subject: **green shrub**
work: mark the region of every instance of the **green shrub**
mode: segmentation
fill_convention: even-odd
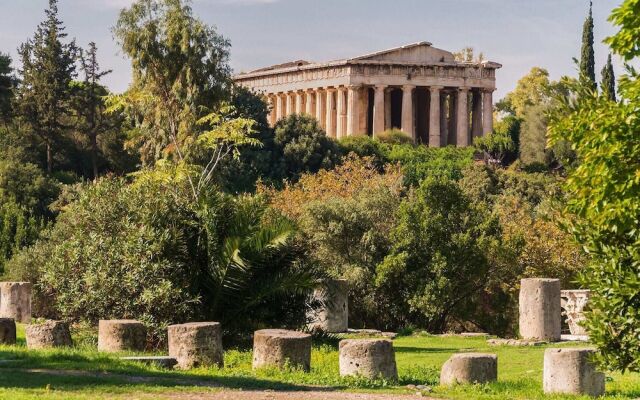
[[[393,247],[390,253],[377,268],[376,285],[387,293],[394,295],[396,300],[394,317],[397,327],[406,326],[412,323],[432,331],[443,331],[452,320],[465,321],[473,320],[483,313],[477,300],[490,276],[490,265],[486,256],[488,249],[495,246],[500,234],[498,221],[484,209],[476,205],[465,196],[456,182],[444,177],[435,177],[424,180],[414,194],[402,203],[399,213],[399,223],[392,233]]]
[[[403,131],[396,129],[391,129],[378,134],[376,137],[380,142],[392,145],[409,144],[413,144],[414,142],[412,138]]]
[[[405,176],[405,184],[408,186],[418,186],[421,181],[429,177],[435,177],[439,176],[446,177],[457,180],[462,177],[462,170],[473,162],[474,148],[457,148],[453,147],[437,148],[429,148],[425,146],[405,145],[393,145],[390,151],[388,157],[391,162],[399,162],[402,166],[403,172]]]
[[[376,139],[371,138],[368,136],[361,135],[357,136],[349,136],[342,138],[339,142],[343,154],[354,153],[361,157],[371,157],[378,170],[382,171],[385,164],[389,163],[389,160],[387,156],[390,146]]]
[[[316,172],[321,169],[329,169],[340,163],[341,155],[339,146],[333,139],[329,138],[319,125],[316,119],[310,116],[293,114],[277,122],[275,129],[275,144],[280,148],[283,166],[288,178],[296,180],[302,172]]]
[[[258,198],[244,196],[233,198],[213,189],[204,194],[198,203],[194,203],[185,181],[158,171],[140,173],[132,184],[116,178],[105,178],[94,184],[89,184],[72,196],[53,227],[33,246],[24,250],[10,261],[8,268],[13,277],[35,282],[34,309],[36,315],[92,323],[102,319],[132,318],[141,320],[151,327],[155,338],[162,339],[166,325],[191,320],[213,320],[221,322],[226,332],[249,332],[261,326],[299,326],[304,322],[306,297],[323,276],[314,266],[307,263],[306,248],[293,240],[294,228],[284,218],[273,216],[264,220],[265,203]]]

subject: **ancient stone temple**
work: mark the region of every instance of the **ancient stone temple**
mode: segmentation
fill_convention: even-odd
[[[270,123],[274,124],[280,119],[291,114],[307,114],[316,117],[329,136],[339,138],[349,135],[376,135],[388,129],[397,128],[412,136],[416,142],[435,147],[454,145],[462,147],[472,144],[472,138],[493,131],[492,94],[495,89],[495,71],[502,65],[492,62],[458,62],[451,52],[432,47],[431,43],[422,42],[349,59],[320,63],[312,63],[302,60],[273,66],[237,75],[234,81],[268,97],[271,106]]]

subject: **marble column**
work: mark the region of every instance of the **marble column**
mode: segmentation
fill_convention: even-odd
[[[484,89],[483,92],[483,135],[491,134],[493,130],[493,107],[492,94],[494,89]]]
[[[472,136],[477,137],[482,136],[482,94],[479,89],[472,90]]]
[[[401,129],[415,141],[414,126],[414,115],[413,108],[414,110],[413,97],[413,91],[416,87],[413,85],[404,85],[403,88],[402,113],[401,125],[402,125]]]
[[[384,126],[384,130],[392,129],[392,110],[391,93],[392,89],[388,88],[385,92],[384,106],[385,114],[384,112],[385,119]]]
[[[268,98],[268,102],[270,109],[268,118],[268,122],[270,126],[274,126],[277,120],[276,117],[276,108],[277,96],[275,95],[269,95]]]
[[[335,138],[336,136],[336,121],[335,104],[334,95],[337,89],[329,88],[326,91],[326,131],[328,136]]]
[[[468,100],[468,87],[458,87],[457,106],[457,119],[456,142],[457,147],[466,147],[470,145],[469,140],[469,123]]]
[[[314,116],[315,107],[314,106],[314,97],[312,89],[305,92],[305,112],[307,115]]]
[[[326,107],[325,109],[326,96],[322,89],[316,89],[315,94],[315,108],[316,106],[315,115],[316,119],[319,121],[319,125],[326,131]]]
[[[336,137],[339,139],[346,136],[347,122],[347,117],[346,96],[346,91],[344,87],[339,87],[337,90],[337,118]]]
[[[443,88],[439,86],[431,86],[430,89],[430,106],[429,129],[429,147],[441,147],[440,116],[441,111],[440,108],[440,90]]]
[[[302,92],[296,92],[295,95],[295,113],[299,115],[303,113],[303,96]]]
[[[290,92],[286,94],[286,107],[285,116],[288,116],[294,113],[294,94]]]
[[[386,86],[382,85],[376,85],[374,94],[373,123],[373,135],[374,137],[383,132],[384,132],[385,128],[386,111],[385,106],[385,94]]]
[[[360,86],[349,86],[347,94],[347,128],[346,132],[348,136],[356,135],[360,133],[360,106]]]
[[[448,97],[448,134],[446,144],[449,145],[455,145],[456,141],[457,117],[457,91],[450,91]]]
[[[284,117],[285,107],[283,94],[279,93],[280,94],[276,94],[276,121],[280,120]]]
[[[445,92],[441,92],[440,99],[440,130],[441,134],[440,145],[443,147],[447,145],[448,129],[448,122],[447,118],[448,112],[448,103],[449,95]]]

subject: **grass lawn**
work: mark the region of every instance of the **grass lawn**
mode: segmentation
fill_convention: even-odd
[[[253,372],[251,368],[251,350],[230,350],[225,353],[225,369],[204,368],[183,372],[166,371],[133,363],[120,361],[117,356],[98,353],[85,337],[75,349],[36,351],[28,351],[24,345],[24,330],[20,326],[18,346],[0,346],[0,398],[15,399],[47,398],[58,399],[103,398],[162,398],[162,393],[188,393],[235,389],[303,390],[318,386],[331,387],[337,390],[414,394],[415,390],[405,389],[408,384],[424,384],[433,386],[433,392],[428,396],[452,399],[508,399],[577,398],[560,396],[546,397],[542,395],[542,366],[544,347],[488,347],[484,338],[417,336],[397,338],[394,343],[401,382],[395,385],[388,382],[340,378],[338,371],[338,354],[335,345],[315,345],[312,355],[312,372],[264,370]],[[491,352],[498,354],[499,382],[487,385],[459,386],[449,389],[437,386],[440,367],[452,353],[461,351]],[[607,378],[607,399],[635,399],[640,397],[640,374],[610,374]]]

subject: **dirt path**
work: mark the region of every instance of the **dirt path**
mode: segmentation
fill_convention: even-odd
[[[303,387],[299,390],[284,391],[264,390],[230,390],[225,388],[218,383],[206,380],[190,379],[180,379],[166,377],[140,376],[127,375],[104,372],[98,372],[75,370],[31,369],[25,369],[24,372],[60,376],[69,376],[107,378],[116,378],[131,383],[155,384],[153,383],[180,385],[187,387],[202,387],[203,391],[177,391],[173,388],[167,388],[167,393],[150,393],[131,391],[133,392],[120,398],[132,400],[162,399],[181,400],[315,400],[414,400],[418,399],[431,400],[435,399],[424,397],[418,393],[410,395],[399,395],[364,393],[352,393],[336,391],[329,389],[325,390],[319,387]]]
[[[308,391],[300,392],[254,391],[221,391],[212,393],[169,393],[161,395],[160,399],[183,400],[284,400],[415,400],[419,399],[428,400],[437,400],[415,395],[390,395],[363,393],[329,392]],[[141,397],[133,397],[143,399],[158,398],[158,394],[148,395]]]

